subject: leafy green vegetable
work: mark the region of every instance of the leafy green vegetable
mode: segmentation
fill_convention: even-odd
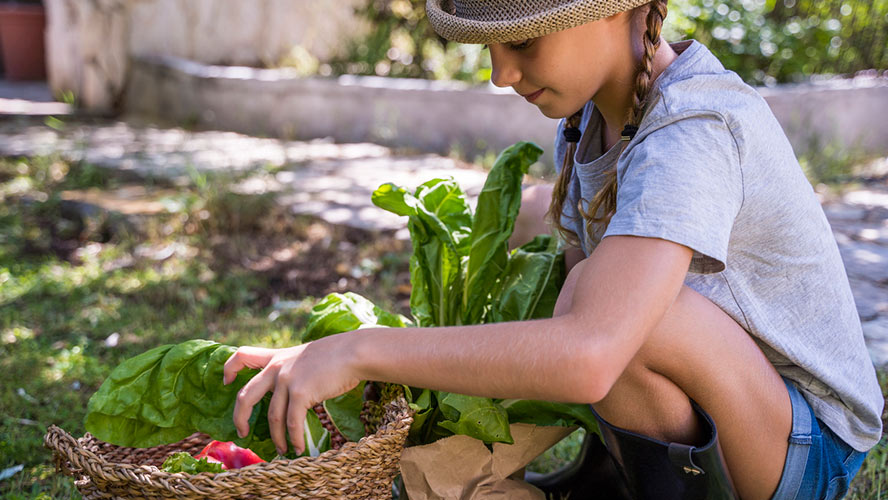
[[[222,464],[217,462],[208,462],[207,457],[197,460],[189,454],[185,452],[178,452],[169,456],[162,464],[161,469],[170,473],[186,472],[184,473],[194,474],[202,472],[207,472],[218,473],[222,472]]]
[[[365,298],[355,293],[348,292],[344,294],[335,293],[330,294],[313,307],[308,324],[302,335],[303,343],[313,341],[331,335],[355,330],[362,328],[375,326],[406,327],[411,322],[402,316],[384,311]]]
[[[375,205],[407,217],[413,248],[410,264],[412,289],[410,303],[415,325],[440,326],[522,320],[550,316],[565,278],[564,259],[558,240],[544,234],[510,253],[507,246],[520,205],[522,176],[543,151],[537,146],[523,141],[504,150],[485,181],[474,216],[463,193],[453,179],[434,179],[419,186],[412,194],[392,184],[383,185],[372,195]],[[258,370],[242,370],[233,384],[222,385],[224,364],[236,348],[202,340],[192,340],[181,344],[158,347],[121,363],[89,401],[86,428],[99,439],[123,446],[148,447],[177,441],[199,430],[220,441],[233,441],[270,461],[276,454],[267,419],[270,394],[256,404],[250,417],[250,435],[239,440],[232,419],[237,392]],[[524,422],[542,425],[582,425],[590,430],[598,430],[588,406],[524,400],[500,400],[406,387],[403,388],[416,415],[408,437],[412,444],[424,444],[458,432],[487,442],[512,442],[509,423]],[[383,310],[358,294],[330,294],[314,307],[301,340],[307,342],[366,327],[410,327],[409,319]],[[365,435],[361,419],[365,381],[353,390],[323,403],[332,423],[347,438],[355,442]],[[315,456],[330,448],[330,435],[312,410],[305,417],[305,455]]]
[[[305,456],[316,457],[326,451],[331,449],[331,437],[330,433],[321,423],[317,415],[314,411],[308,411],[304,423],[305,450],[300,456]]]
[[[233,413],[237,393],[259,370],[242,370],[230,385],[222,385],[224,364],[237,348],[205,340],[191,340],[175,345],[161,346],[125,361],[115,368],[96,393],[90,398],[85,419],[85,429],[101,440],[121,446],[143,448],[176,442],[196,432],[203,432],[220,441],[233,441],[239,446],[251,449],[264,459],[269,460],[276,456],[267,421],[267,411],[271,396],[267,395],[254,406],[250,419],[250,434],[244,438],[239,438],[233,423]]]
[[[351,441],[358,442],[365,434],[364,426],[359,417],[363,407],[363,392],[367,382],[362,380],[355,388],[348,392],[337,397],[324,401],[323,406],[334,425],[339,431],[344,436]]]
[[[542,153],[542,149],[532,143],[524,142],[509,147],[501,153],[490,172],[479,196],[475,215],[472,225],[472,242],[465,273],[464,294],[462,300],[462,323],[467,324],[474,324],[482,322],[485,310],[491,290],[508,265],[508,241],[512,233],[521,202],[521,182],[530,165],[534,163]]]
[[[475,397],[445,392],[439,392],[440,397],[439,402],[440,409],[447,419],[438,423],[439,426],[457,434],[462,434],[475,437],[489,443],[496,442],[504,442],[512,445],[513,440],[509,431],[509,421],[508,414],[502,406],[488,398]]]
[[[583,427],[589,432],[598,433],[598,423],[588,404],[565,403],[531,400],[507,399],[500,401],[500,405],[507,411],[510,423],[525,423],[546,426],[569,426],[578,425]]]
[[[419,186],[413,196],[403,189],[390,184],[383,185],[373,193],[373,203],[396,214],[409,216],[408,225],[414,250],[411,260],[411,309],[418,326],[435,326],[459,324],[459,306],[462,290],[462,261],[468,254],[471,242],[471,211],[461,189],[453,179],[434,179]]]
[[[558,240],[547,235],[539,235],[530,242],[516,249],[511,255],[504,273],[492,293],[492,302],[488,317],[490,322],[518,321],[529,319],[552,317],[560,288],[566,277],[563,252],[558,252]]]
[[[445,326],[550,317],[565,277],[563,253],[554,237],[542,235],[510,254],[508,244],[520,206],[522,177],[543,151],[535,144],[523,142],[507,148],[496,161],[479,196],[476,213],[472,215],[462,192],[452,180],[436,179],[423,184],[412,194],[392,184],[383,185],[372,195],[375,204],[394,213],[409,217],[408,224],[414,249],[410,264],[412,289],[410,305],[413,316],[418,326]],[[450,433],[465,434],[487,442],[513,442],[509,430],[509,416],[500,404],[490,399],[424,390],[412,403],[417,411],[410,436],[412,442],[426,443]]]

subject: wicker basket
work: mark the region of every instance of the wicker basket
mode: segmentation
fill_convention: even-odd
[[[180,451],[196,454],[211,440],[207,435],[196,434],[178,443],[145,449],[119,447],[98,440],[88,434],[78,440],[56,426],[50,427],[44,439],[45,446],[51,449],[57,469],[75,478],[75,485],[85,499],[165,499],[174,498],[197,499],[259,499],[391,499],[392,483],[399,470],[400,455],[413,417],[405,399],[399,398],[386,405],[381,424],[375,433],[355,442],[345,443],[340,449],[328,451],[316,457],[304,457],[293,460],[276,460],[221,473],[175,474],[164,472],[158,468],[169,454]]]

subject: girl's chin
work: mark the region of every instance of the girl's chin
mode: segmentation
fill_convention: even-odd
[[[567,118],[574,114],[577,110],[582,109],[586,104],[585,102],[576,104],[566,104],[562,101],[554,100],[546,100],[548,101],[534,103],[539,109],[542,114],[548,118],[557,119]]]
[[[573,112],[569,112],[563,109],[560,109],[554,106],[550,105],[537,104],[538,107],[541,113],[545,116],[552,119],[559,119],[568,117],[573,114]]]

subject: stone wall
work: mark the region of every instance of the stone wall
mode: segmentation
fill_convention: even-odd
[[[50,87],[56,95],[66,90],[74,92],[81,106],[89,110],[106,111],[115,107],[123,92],[126,84],[128,61],[127,55],[129,24],[128,11],[130,0],[44,0],[47,11],[47,64]]]
[[[328,60],[343,49],[343,40],[367,27],[353,16],[353,11],[363,0],[338,0],[334,2],[319,2],[315,0],[142,0],[131,3],[131,53],[135,55],[170,55],[209,64],[244,65],[276,63],[295,45],[301,45],[320,60]]]
[[[497,152],[519,140],[533,140],[547,151],[542,161],[550,165],[556,121],[546,117],[510,89],[472,88],[460,83],[344,75],[338,78],[301,78],[284,70],[258,70],[254,68],[209,66],[175,58],[141,58],[135,62],[126,104],[127,112],[159,121],[295,139],[330,137],[338,142],[372,142],[393,147],[406,147],[444,154],[457,150],[470,159],[490,151]],[[865,78],[849,81],[760,89],[799,156],[816,147],[836,146],[873,154],[888,155],[888,129],[882,125],[888,113],[888,78]]]
[[[368,27],[354,16],[354,8],[367,0],[340,0],[332,3],[306,0],[45,0],[48,16],[47,55],[50,86],[54,92],[73,91],[84,109],[95,111],[111,111],[117,109],[127,82],[130,56],[174,56],[211,64],[265,65],[279,62],[295,45],[301,45],[322,62],[341,52],[351,38],[361,34]]]

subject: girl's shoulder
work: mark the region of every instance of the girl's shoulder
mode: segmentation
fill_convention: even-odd
[[[667,67],[655,83],[649,98],[649,108],[639,128],[641,133],[646,127],[658,128],[673,122],[699,116],[720,116],[734,132],[751,125],[763,122],[778,126],[766,101],[755,89],[746,83],[734,72],[725,68],[715,55],[704,45],[693,39],[678,44],[688,44],[678,57]]]

